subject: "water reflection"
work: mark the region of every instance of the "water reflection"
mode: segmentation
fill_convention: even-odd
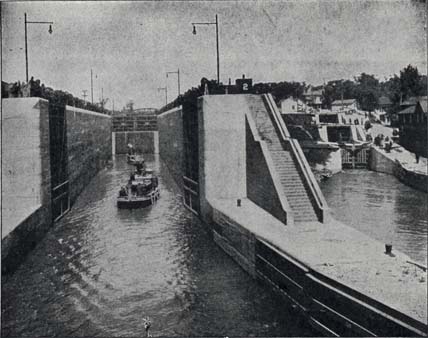
[[[46,236],[16,273],[2,282],[2,336],[144,336],[143,317],[148,316],[152,319],[152,332],[154,336],[307,336],[316,334],[300,321],[269,288],[256,282],[212,242],[203,225],[182,206],[182,197],[166,168],[157,157],[146,156],[146,162],[158,172],[161,198],[156,205],[140,210],[118,210],[115,201],[118,189],[128,178],[131,167],[126,164],[124,156],[116,158],[113,167],[103,171],[94,178],[78,199],[72,209]]]
[[[353,227],[382,242],[392,242],[395,248],[409,255],[412,259],[426,264],[427,258],[428,216],[427,194],[416,190],[401,183],[395,177],[385,174],[364,170],[346,170],[321,183],[321,188],[329,205],[337,219]]]

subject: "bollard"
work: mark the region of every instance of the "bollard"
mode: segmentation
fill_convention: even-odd
[[[237,199],[237,206],[240,207],[241,205],[241,199]]]
[[[392,244],[385,244],[385,253],[389,255],[392,253]]]

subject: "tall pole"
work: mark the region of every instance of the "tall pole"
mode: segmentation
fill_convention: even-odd
[[[199,25],[215,25],[216,27],[216,42],[217,62],[217,82],[219,85],[220,81],[220,70],[219,51],[219,41],[218,16],[216,13],[215,18],[215,22],[193,22],[191,23],[193,27],[193,34],[196,34],[196,26]]]
[[[177,72],[178,78],[178,93],[179,97],[181,92],[180,91],[180,73],[179,68]]]
[[[220,70],[219,53],[219,43],[218,26],[218,16],[216,13],[216,22],[215,20],[216,28],[216,40],[217,58],[217,80],[218,86],[220,83],[220,79],[219,81],[220,75]]]
[[[28,79],[29,75],[28,74],[28,54],[27,29],[27,25],[30,24],[49,24],[49,28],[48,32],[51,34],[53,32],[52,28],[53,22],[39,21],[28,21],[27,19],[27,15],[28,14],[24,13],[24,17],[25,33],[25,49],[26,69],[26,81],[28,84]]]
[[[169,104],[168,103],[167,94],[167,86],[163,87],[158,88],[158,91],[162,91],[161,90],[165,91],[165,105]]]
[[[166,72],[166,78],[168,78],[168,74],[177,74],[177,81],[178,81],[177,83],[178,87],[177,87],[178,92],[178,96],[180,96],[181,91],[180,90],[180,73],[179,69],[176,71]],[[167,87],[167,82],[166,85]]]
[[[91,68],[91,101],[93,105],[93,72]]]
[[[27,15],[25,12],[24,16],[25,26],[25,52],[26,70],[26,81],[28,84],[28,58],[27,41]]]

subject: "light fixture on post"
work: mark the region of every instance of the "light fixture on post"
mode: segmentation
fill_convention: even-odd
[[[28,50],[27,43],[27,25],[30,24],[49,24],[49,28],[48,31],[51,35],[53,31],[52,26],[54,23],[54,22],[34,21],[27,21],[27,15],[28,14],[24,13],[25,33],[25,48],[26,68],[26,81],[28,84]]]
[[[219,51],[219,41],[218,22],[218,15],[216,14],[215,18],[215,22],[199,22],[191,23],[193,27],[193,31],[192,32],[195,36],[196,34],[196,25],[215,25],[216,27],[216,41],[217,61],[217,83],[220,84],[220,70]]]

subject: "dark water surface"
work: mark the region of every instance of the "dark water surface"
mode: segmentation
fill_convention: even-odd
[[[152,319],[151,333],[155,336],[305,336],[316,335],[267,287],[256,282],[214,244],[201,224],[182,206],[180,193],[159,158],[146,157],[148,164],[158,171],[162,197],[156,205],[142,210],[117,210],[115,200],[118,189],[127,179],[130,169],[122,156],[117,158],[112,169],[103,170],[91,182],[78,199],[70,212],[58,222],[15,273],[2,281],[2,336],[36,337],[43,336],[144,336],[143,317],[148,316]]]
[[[384,243],[391,242],[395,248],[410,256],[414,260],[426,264],[427,260],[428,214],[428,194],[409,187],[400,182],[393,176],[366,170],[347,170],[335,175],[320,185],[329,206],[332,210],[335,218]]]

